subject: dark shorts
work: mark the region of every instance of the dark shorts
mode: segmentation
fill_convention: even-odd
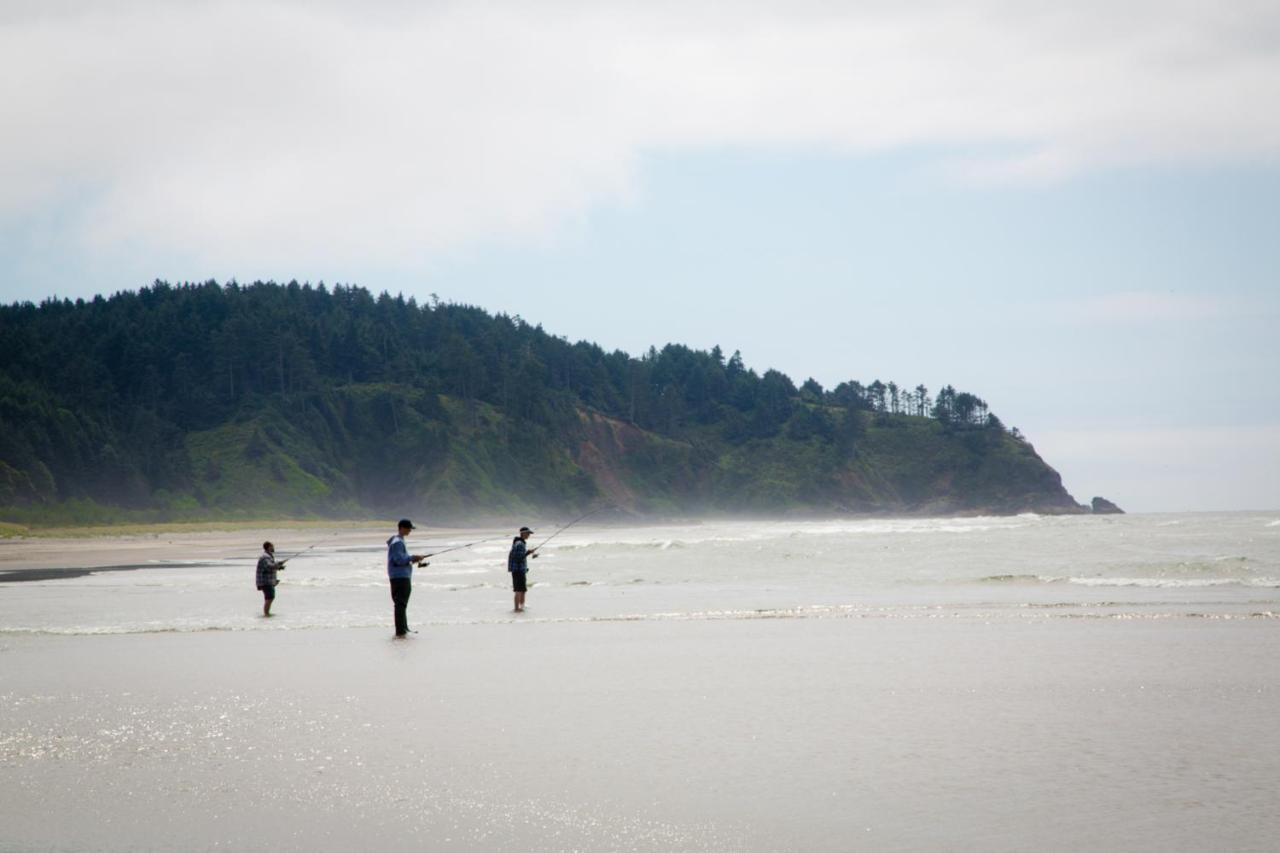
[[[511,571],[513,587],[513,591],[522,593],[527,591],[526,581],[527,579],[527,571]]]
[[[271,584],[266,586],[259,586],[258,589],[262,591],[265,600],[270,601],[275,599],[275,587]]]

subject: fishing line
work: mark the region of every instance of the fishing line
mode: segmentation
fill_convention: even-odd
[[[561,527],[528,552],[530,556],[539,549],[566,530],[589,517],[605,510],[615,508],[617,505],[604,505],[582,515],[565,525]]]
[[[339,531],[334,532],[306,548],[277,561],[277,563],[283,563],[302,555],[317,547],[317,546],[338,535]]]
[[[485,542],[494,541],[501,538],[505,538],[503,535],[496,537],[492,537],[461,545],[454,546],[443,550],[424,555],[422,559],[425,559],[458,550],[472,547]]]

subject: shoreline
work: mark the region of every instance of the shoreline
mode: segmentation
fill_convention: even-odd
[[[189,566],[210,561],[256,559],[262,540],[272,540],[285,555],[318,544],[330,546],[381,545],[388,531],[394,531],[394,519],[383,522],[358,519],[319,520],[313,519],[256,520],[242,521],[172,522],[149,524],[71,526],[25,529],[19,534],[0,532],[0,583],[38,578],[3,577],[7,573],[36,571],[64,573],[52,577],[82,576],[87,572],[182,565]],[[1094,519],[1093,514],[957,514],[923,515],[879,513],[850,515],[713,515],[591,520],[583,524],[581,529],[691,527],[726,521],[741,521],[765,524],[794,524],[844,522],[916,522],[934,520],[1014,519],[1025,516],[1058,519]],[[415,541],[478,536],[498,536],[514,522],[497,523],[487,518],[466,524],[455,521],[420,524]],[[1228,512],[1133,513],[1122,516],[1100,515],[1096,523],[1107,524],[1118,518],[1168,518],[1225,515],[1246,517],[1280,514],[1280,510],[1245,510]],[[534,515],[526,514],[535,527],[550,530],[558,526]]]
[[[267,524],[259,522],[231,529],[182,527],[164,530],[120,532],[93,528],[93,533],[0,539],[0,583],[17,579],[2,577],[6,573],[33,571],[63,571],[69,573],[58,577],[71,577],[97,571],[121,570],[125,568],[155,568],[180,565],[185,567],[230,559],[256,560],[264,540],[274,541],[280,553],[289,555],[315,544],[318,538],[325,546],[382,545],[388,530],[394,532],[394,521],[386,525],[364,524],[360,526]],[[424,540],[465,535],[490,528],[439,527],[422,525],[418,539]]]
[[[0,520],[0,543],[16,540],[158,537],[165,534],[239,532],[275,530],[381,530],[395,525],[395,519],[257,519],[217,521],[122,522],[118,524],[54,525],[30,525]],[[1029,509],[1014,512],[980,509],[953,512],[903,511],[825,513],[782,510],[770,513],[694,513],[683,515],[651,515],[629,514],[615,520],[603,519],[594,522],[592,526],[641,526],[692,525],[730,521],[795,522],[1000,518],[1014,518],[1027,515],[1047,517],[1092,517],[1090,512],[1066,512]],[[558,515],[552,511],[535,511],[501,517],[477,514],[471,521],[449,515],[433,528],[445,530],[489,529],[512,523],[512,519],[546,519]],[[1280,510],[1255,509],[1251,510],[1124,513],[1130,515],[1179,515],[1276,513]]]
[[[130,522],[106,524],[34,526],[0,521],[0,542],[10,539],[61,539],[149,537],[155,538],[163,534],[236,532],[285,528],[290,530],[379,529],[386,524],[394,526],[394,518],[387,521],[347,519],[264,519],[216,521]]]
[[[1024,515],[1051,517],[1095,516],[1086,505],[1080,504],[1076,508],[1056,507],[1029,507],[1013,510],[994,507],[976,507],[949,510],[937,507],[891,508],[880,510],[819,510],[803,507],[751,512],[706,510],[683,513],[642,513],[618,506],[604,506],[604,512],[595,523],[602,526],[620,524],[646,526],[653,525],[713,523],[722,521],[801,522],[835,521],[994,518],[1012,518]],[[275,529],[381,529],[385,526],[394,526],[396,518],[260,518],[193,521],[122,521],[117,523],[61,524],[24,523],[0,519],[0,542],[10,539],[84,538],[127,536],[156,536],[167,533],[222,532]],[[493,527],[511,523],[513,519],[544,519],[576,514],[576,510],[532,509],[525,512],[456,514],[440,515],[439,527],[443,529],[473,529]],[[1171,513],[1119,513],[1142,515],[1197,514],[1218,512],[1206,510]],[[1269,512],[1264,510],[1235,510],[1227,512]]]

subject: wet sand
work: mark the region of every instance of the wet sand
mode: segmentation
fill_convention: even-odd
[[[939,619],[507,624],[439,626],[397,643],[383,630],[240,632],[90,637],[5,637],[0,649],[0,851],[45,848],[80,850],[852,850],[1265,850],[1280,830],[1273,799],[1279,784],[1277,633],[1271,621],[987,623]]]
[[[64,572],[69,576],[82,576],[90,571],[125,570],[231,559],[256,560],[264,541],[273,541],[280,556],[287,557],[319,542],[325,549],[374,548],[395,529],[371,524],[367,527],[353,526],[338,528],[275,528],[265,525],[259,528],[218,531],[165,531],[133,534],[0,539],[0,580],[11,582],[59,576],[53,573]],[[415,540],[427,542],[440,537],[462,536],[474,532],[450,528],[423,530]]]

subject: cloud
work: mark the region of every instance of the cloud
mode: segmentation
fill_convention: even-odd
[[[1014,152],[945,163],[968,181],[1049,181],[1101,167],[1139,163],[1276,162],[1280,140],[1280,8],[1273,3],[1152,2],[1059,4],[972,0],[960,3],[510,3],[504,4],[123,2],[8,3],[0,14],[0,108],[9,119],[0,147],[0,219],[22,220],[53,204],[71,207],[79,241],[104,252],[123,245],[158,247],[215,262],[235,258],[263,264],[417,264],[439,251],[489,237],[536,241],[596,204],[622,201],[637,192],[635,167],[644,153],[725,146],[823,149],[855,153],[904,147]]]

